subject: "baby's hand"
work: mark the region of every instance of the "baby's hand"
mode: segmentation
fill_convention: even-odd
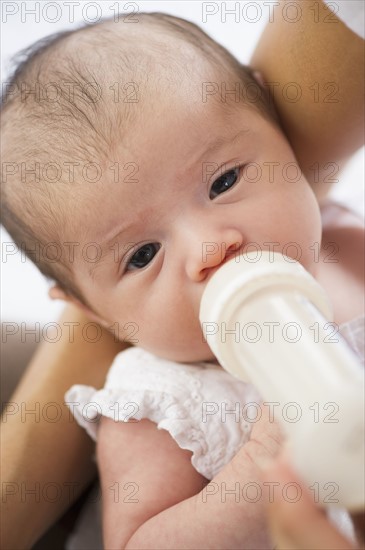
[[[246,469],[248,459],[260,471],[264,471],[268,465],[272,463],[275,458],[279,453],[284,443],[284,435],[280,427],[273,417],[268,407],[262,406],[260,419],[254,423],[249,441],[244,445],[236,455],[233,462],[235,467],[240,468],[240,463]]]
[[[209,508],[209,516],[211,521],[210,532],[219,542],[219,525],[224,521],[230,526],[228,534],[225,530],[225,539],[222,537],[222,548],[249,548],[272,549],[273,545],[268,526],[267,515],[268,503],[272,493],[272,486],[265,482],[264,471],[276,458],[280,452],[284,443],[284,434],[276,421],[272,418],[268,407],[262,406],[260,419],[254,423],[249,441],[243,445],[234,457],[203,490],[203,500]],[[218,546],[205,546],[218,548]]]

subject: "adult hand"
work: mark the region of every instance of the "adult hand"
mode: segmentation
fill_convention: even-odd
[[[300,499],[296,502],[285,499],[282,491],[277,491],[269,506],[269,521],[276,550],[319,550],[323,549],[330,550],[350,550],[364,548],[362,544],[354,545],[340,533],[329,521],[324,510],[314,503],[313,496],[305,485],[296,475],[285,459],[281,458],[268,468],[265,474],[266,481],[277,482],[282,486],[294,482],[300,485],[302,491]],[[361,519],[363,520],[363,514],[358,514],[353,518],[356,532],[360,536],[359,530]]]

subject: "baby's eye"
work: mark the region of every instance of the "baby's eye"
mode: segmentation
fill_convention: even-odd
[[[158,251],[161,245],[158,243],[149,243],[144,245],[135,252],[128,262],[127,266],[127,270],[141,269],[148,265]]]
[[[209,198],[212,199],[228,190],[237,182],[240,171],[239,166],[226,172],[222,175],[212,184],[209,195]]]

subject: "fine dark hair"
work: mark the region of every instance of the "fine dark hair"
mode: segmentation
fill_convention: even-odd
[[[62,246],[60,232],[63,227],[72,225],[72,200],[77,203],[77,190],[63,181],[57,181],[56,185],[48,183],[37,170],[40,162],[50,166],[50,160],[91,161],[102,156],[105,160],[113,149],[113,128],[126,129],[133,113],[127,104],[117,112],[106,105],[105,101],[95,101],[94,88],[85,85],[102,79],[107,65],[113,63],[113,70],[118,72],[121,81],[134,81],[136,77],[150,79],[149,69],[170,71],[172,79],[194,70],[194,66],[188,67],[175,51],[170,51],[158,36],[169,36],[186,43],[212,67],[220,73],[229,73],[245,87],[255,86],[258,90],[252,107],[259,110],[263,116],[277,123],[276,112],[269,96],[257,83],[250,67],[241,64],[227,50],[212,39],[198,26],[186,20],[162,13],[138,13],[138,23],[156,31],[157,40],[150,42],[150,47],[139,45],[137,38],[132,45],[123,38],[122,27],[128,15],[121,16],[117,24],[109,20],[54,34],[40,40],[16,56],[17,66],[5,84],[1,102],[2,156],[8,170],[3,173],[1,195],[1,221],[15,243],[37,266],[46,278],[56,283],[66,293],[93,309],[75,283],[70,259],[58,254],[58,246]],[[37,100],[37,87],[40,91],[51,82],[57,82],[58,102]],[[162,48],[164,57],[159,66],[153,63],[153,57]],[[22,171],[31,162],[33,177],[31,184],[25,181],[28,169]],[[79,85],[83,85],[83,94],[79,93]],[[85,93],[89,95],[89,102],[85,102]],[[69,94],[72,83],[73,94]]]

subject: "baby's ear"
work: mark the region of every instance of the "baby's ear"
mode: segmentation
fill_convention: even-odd
[[[265,82],[262,73],[259,71],[255,70],[254,72],[253,70],[253,75],[255,79],[260,85],[263,88],[265,88]]]
[[[52,286],[48,291],[48,295],[52,300],[59,299],[66,301],[71,301],[71,299],[58,285],[54,285],[56,286]]]
[[[48,294],[51,299],[60,299],[72,304],[82,310],[85,315],[102,326],[107,328],[109,325],[105,320],[95,313],[88,307],[81,302],[75,297],[64,292],[58,285],[55,285],[49,289]]]

